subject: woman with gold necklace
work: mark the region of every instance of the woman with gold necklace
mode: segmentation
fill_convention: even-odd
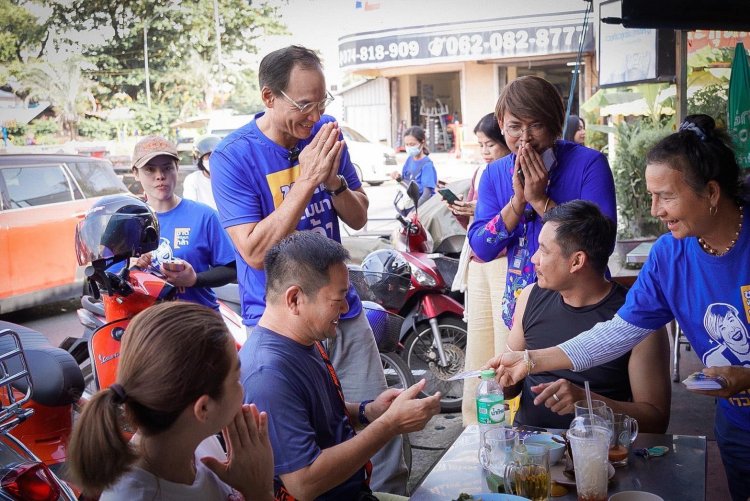
[[[528,373],[564,369],[583,370],[616,358],[629,350],[652,331],[676,318],[695,351],[706,366],[705,374],[719,378],[722,389],[695,392],[717,397],[715,432],[733,500],[746,501],[750,496],[750,223],[750,199],[747,186],[741,184],[740,171],[729,139],[723,131],[716,130],[714,119],[705,115],[687,116],[677,132],[660,141],[647,155],[646,184],[652,198],[652,214],[665,223],[670,233],[662,236],[655,244],[624,304],[615,317],[558,346],[541,350],[505,353],[489,361],[488,366],[501,368],[499,377],[505,385],[521,381]],[[535,403],[554,402],[555,385],[551,385],[538,395]]]

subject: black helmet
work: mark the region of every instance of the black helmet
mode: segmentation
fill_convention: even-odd
[[[410,277],[411,273],[410,267],[407,261],[402,257],[400,253],[392,249],[383,249],[371,253],[366,257],[361,266],[363,273],[366,277],[378,273],[383,273],[392,274],[404,277]]]
[[[203,157],[208,154],[213,152],[216,147],[222,140],[219,136],[210,135],[203,137],[194,143],[193,155],[196,165],[202,170],[207,170],[203,164]]]
[[[96,268],[104,270],[117,262],[155,250],[159,243],[159,227],[156,215],[146,203],[132,196],[126,195],[110,195],[102,198],[89,209],[84,219],[79,222],[76,228],[76,252],[79,265],[91,264]]]
[[[369,288],[376,301],[387,309],[396,311],[402,308],[410,288],[411,276],[411,270],[409,264],[397,251],[390,249],[374,251],[366,257],[361,266],[364,280]]]

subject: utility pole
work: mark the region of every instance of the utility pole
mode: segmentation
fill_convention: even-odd
[[[217,59],[218,67],[218,88],[220,89],[223,83],[222,55],[221,47],[220,34],[220,24],[219,9],[218,0],[213,0],[215,22],[216,42]]]
[[[150,111],[151,107],[150,81],[149,73],[148,56],[148,49],[147,34],[148,28],[145,24],[143,29],[144,47],[144,57],[145,77],[146,93],[147,107]]]

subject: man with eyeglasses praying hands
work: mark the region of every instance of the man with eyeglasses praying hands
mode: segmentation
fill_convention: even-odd
[[[259,85],[265,111],[257,114],[253,121],[228,135],[213,151],[211,159],[212,188],[221,220],[235,246],[243,320],[249,335],[265,310],[265,276],[263,268],[263,258],[271,247],[295,231],[316,231],[340,243],[339,218],[354,229],[361,229],[367,221],[368,199],[357,176],[335,119],[323,113],[334,97],[327,91],[320,58],[312,51],[302,46],[290,46],[270,53],[262,59],[259,69]],[[387,388],[374,337],[354,288],[350,286],[346,299],[350,308],[336,324],[337,336],[327,344],[328,354],[340,379],[347,400],[366,402],[375,398]],[[371,484],[374,490],[405,495],[408,475],[402,452],[402,440],[399,436],[372,458],[374,468]]]

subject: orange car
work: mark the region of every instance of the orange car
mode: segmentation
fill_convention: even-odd
[[[97,199],[105,195],[128,192],[125,186],[115,173],[109,160],[73,155],[19,154],[15,155],[0,155],[0,314],[45,303],[80,296],[84,287],[83,268],[78,266],[75,253],[74,237],[76,224]]]

